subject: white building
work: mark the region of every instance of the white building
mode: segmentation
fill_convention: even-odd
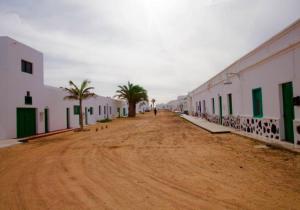
[[[178,96],[176,100],[169,101],[166,105],[167,109],[169,109],[171,111],[177,111],[183,113],[187,113],[189,112],[188,101],[188,96],[186,95],[182,95],[184,96]]]
[[[168,110],[173,111],[178,111],[179,110],[178,106],[179,108],[179,103],[177,99],[176,100],[172,100],[167,103],[166,106]]]
[[[278,141],[285,141],[296,145],[300,143],[300,19],[293,24],[258,47],[232,64],[224,70],[188,94],[188,106],[191,114],[203,117],[213,122],[236,128],[249,133]]]
[[[143,113],[150,110],[149,102],[147,101],[140,101],[142,102],[138,102],[136,105],[136,113]]]
[[[62,100],[66,94],[62,89],[44,85],[43,66],[43,54],[40,52],[12,39],[8,37],[0,37],[0,133],[0,139],[15,138],[19,138],[61,129],[72,128],[79,127],[78,101],[74,101]],[[98,120],[106,118],[113,118],[121,116],[127,116],[127,102],[118,100],[107,97],[99,96],[83,101],[84,124],[94,124]]]

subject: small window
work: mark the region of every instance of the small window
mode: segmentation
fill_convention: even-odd
[[[252,92],[253,109],[253,116],[259,118],[263,117],[263,109],[262,96],[262,92],[261,88],[255,88],[257,89],[253,89]]]
[[[101,115],[101,105],[99,105],[99,115]]]
[[[93,107],[90,107],[89,111],[91,116],[92,114],[93,116]]]
[[[23,60],[21,60],[21,68],[22,72],[29,73],[29,74],[33,74],[33,64],[30,62]]]
[[[212,113],[215,114],[215,102],[213,97],[212,100]]]
[[[228,111],[229,115],[232,115],[233,114],[232,101],[232,94],[228,94]]]
[[[25,104],[28,105],[32,105],[32,96],[31,98],[30,93],[28,90],[26,93],[25,100]]]
[[[78,105],[74,105],[73,109],[74,107],[74,115],[79,115],[80,113],[80,106]]]

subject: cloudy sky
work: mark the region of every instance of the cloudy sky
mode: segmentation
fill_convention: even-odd
[[[294,0],[129,0],[0,0],[0,35],[9,36],[43,52],[44,58],[45,83],[54,86],[65,86],[69,80],[79,82],[84,79],[90,79],[98,94],[106,96],[114,96],[117,85],[124,84],[128,81],[142,85],[148,90],[150,98],[155,98],[160,102],[166,102],[197,87],[214,75],[225,68],[237,59],[292,23],[300,17],[300,0]]]

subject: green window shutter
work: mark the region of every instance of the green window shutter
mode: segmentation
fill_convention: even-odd
[[[74,115],[79,115],[80,113],[80,106],[78,105],[74,105],[73,109],[74,107]]]
[[[257,118],[262,118],[263,116],[263,107],[262,96],[262,92],[261,88],[255,88],[257,89],[253,89],[252,92],[253,109],[253,116]]]
[[[228,111],[229,115],[232,115],[233,114],[232,101],[232,94],[228,94]]]

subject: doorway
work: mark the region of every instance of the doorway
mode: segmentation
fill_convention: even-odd
[[[49,131],[49,111],[47,107],[45,110],[44,108],[44,112],[45,118],[44,117],[45,123],[45,133],[48,133]]]
[[[34,135],[36,134],[36,109],[34,108],[17,108],[17,138],[22,138]]]
[[[66,108],[66,117],[67,129],[71,128],[70,127],[70,109],[68,108]]]
[[[220,120],[220,124],[222,124],[222,96],[219,96],[219,114]]]
[[[88,109],[89,108],[85,107],[85,124],[88,125]]]
[[[284,127],[285,135],[285,140],[291,143],[294,143],[294,134],[293,125],[294,115],[293,96],[293,86],[292,82],[290,82],[282,84],[282,94],[283,114]]]

